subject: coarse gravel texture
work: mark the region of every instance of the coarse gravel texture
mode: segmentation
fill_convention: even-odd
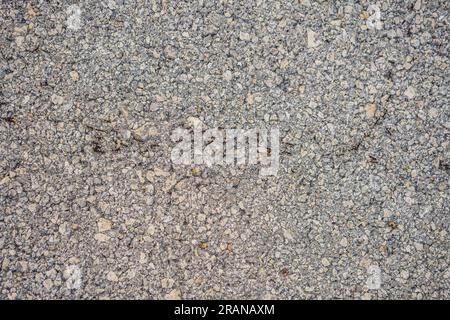
[[[0,13],[0,299],[232,299],[450,299],[449,236],[449,73],[449,0],[337,1],[177,1],[169,0],[35,1],[1,0]],[[276,176],[259,176],[259,166],[175,166],[170,159],[173,129],[186,126],[190,119],[199,119],[208,128],[280,128],[280,167]],[[378,4],[382,26],[374,28],[372,4]]]

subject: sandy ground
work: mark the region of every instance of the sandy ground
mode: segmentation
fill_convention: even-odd
[[[449,239],[449,20],[450,4],[447,0],[379,1],[158,1],[138,0],[80,1],[2,1],[0,12],[0,299],[108,299],[125,298],[148,299],[326,299],[446,299],[450,298]],[[170,158],[176,141],[170,138],[177,127],[192,131],[194,124],[207,128],[279,129],[279,167],[275,175],[261,176],[261,165],[177,164]]]

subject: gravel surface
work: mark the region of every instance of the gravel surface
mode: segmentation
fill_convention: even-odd
[[[118,299],[233,299],[450,299],[449,236],[449,128],[449,21],[450,3],[446,0],[346,1],[231,1],[116,0],[40,1],[1,0],[0,11],[0,299]],[[177,128],[187,128],[193,120],[208,128],[278,128],[280,132],[279,168],[276,176],[260,176],[258,166],[176,165],[171,161],[172,133]]]

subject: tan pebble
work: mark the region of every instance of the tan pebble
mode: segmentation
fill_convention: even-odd
[[[413,8],[415,11],[419,11],[421,9],[422,1],[420,0],[416,0],[416,1]]]
[[[150,137],[154,137],[154,136],[158,135],[158,130],[156,128],[152,127],[148,129],[148,134]]]
[[[252,94],[248,93],[247,96],[246,100],[249,105],[252,105],[254,102],[254,96]]]
[[[64,97],[63,97],[55,94],[51,96],[51,100],[54,104],[58,105],[62,105],[64,102]]]
[[[436,168],[439,168],[440,164],[440,157],[438,156],[432,161],[432,165]]]
[[[305,93],[305,86],[304,85],[300,85],[298,88],[299,93],[302,95]]]
[[[44,287],[48,290],[50,290],[53,286],[53,281],[50,279],[46,279],[43,283]]]
[[[167,172],[157,167],[156,166],[153,170],[155,176],[160,177],[168,177],[170,174]]]
[[[37,15],[37,14],[31,5],[32,4],[28,4],[26,8],[27,8],[27,19],[31,20],[32,19]]]
[[[23,36],[17,36],[15,39],[16,46],[18,47],[22,47],[23,43],[25,39]]]
[[[233,76],[231,72],[231,71],[228,70],[223,73],[223,78],[227,81],[231,81],[233,77]]]
[[[182,190],[185,186],[186,184],[184,180],[179,181],[175,186],[175,189],[179,191],[180,190]]]
[[[410,86],[405,90],[404,95],[405,93],[405,97],[406,96],[410,99],[414,98],[416,95],[416,91],[414,87]]]
[[[310,0],[299,0],[300,4],[305,6],[309,6],[307,7],[311,6]]]
[[[155,98],[156,102],[164,102],[166,99],[166,97],[162,95],[156,95]]]
[[[438,115],[438,109],[433,107],[433,108],[430,109],[428,113],[429,115],[429,116],[433,117],[437,117]]]
[[[79,263],[79,259],[78,258],[73,256],[74,257],[70,257],[68,260],[68,263],[71,264],[77,264]]]
[[[97,233],[96,235],[95,233],[94,239],[100,242],[105,242],[109,240],[109,236],[106,235],[101,233]]]
[[[112,226],[111,221],[108,221],[110,220],[104,218],[100,218],[97,224],[98,226],[98,231],[101,232],[109,231],[110,230]]]
[[[166,179],[164,187],[162,189],[163,192],[167,192],[173,188],[176,184],[177,182],[176,175],[175,173],[170,176],[170,177]]]
[[[448,267],[444,276],[445,280],[446,279],[450,278],[450,267]]]
[[[107,280],[113,282],[118,282],[118,277],[115,272],[111,271],[110,270],[107,274]]]
[[[153,236],[155,233],[156,229],[154,225],[152,224],[150,224],[147,229],[147,234],[151,236]]]
[[[372,103],[370,103],[366,105],[365,108],[366,113],[367,117],[372,118],[374,117],[377,109],[376,110],[376,105]]]
[[[72,81],[78,81],[79,77],[78,73],[76,73],[78,72],[74,70],[70,72],[70,77]]]
[[[280,68],[283,69],[287,67],[289,63],[290,62],[286,59],[284,59],[280,61]]]
[[[199,285],[203,283],[204,282],[204,278],[201,276],[200,276],[195,279],[195,283]]]
[[[167,294],[166,293],[165,299],[168,300],[178,300],[180,299],[181,291],[178,289],[174,289],[171,291]]]
[[[360,262],[360,266],[366,269],[369,267],[371,260],[369,258],[365,257],[363,257]]]
[[[322,265],[326,267],[330,266],[331,264],[327,258],[323,258],[321,261]]]
[[[347,237],[346,239],[345,237],[341,239],[340,244],[341,246],[346,247],[348,246],[348,242]]]
[[[313,31],[310,29],[308,29],[307,32],[307,44],[308,48],[313,48],[318,46],[318,41],[317,43],[316,38],[317,34]]]
[[[126,119],[128,119],[129,115],[129,113],[127,109],[126,108],[122,108],[121,110],[122,116]]]
[[[249,33],[244,32],[240,32],[239,36],[240,38],[240,40],[246,41],[250,41],[251,39],[251,37]]]
[[[148,262],[148,258],[146,253],[142,252],[140,253],[139,262],[140,264],[144,264]]]

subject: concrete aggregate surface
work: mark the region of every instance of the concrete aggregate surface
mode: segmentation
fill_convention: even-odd
[[[1,0],[0,9],[0,299],[450,299],[449,235],[450,227],[449,79],[450,2],[446,0],[320,1],[309,0],[267,1],[82,0],[78,1]],[[176,165],[171,159],[173,130],[180,128],[192,129],[192,122],[208,128],[278,128],[280,133],[279,167],[276,175],[260,176],[258,165]]]

